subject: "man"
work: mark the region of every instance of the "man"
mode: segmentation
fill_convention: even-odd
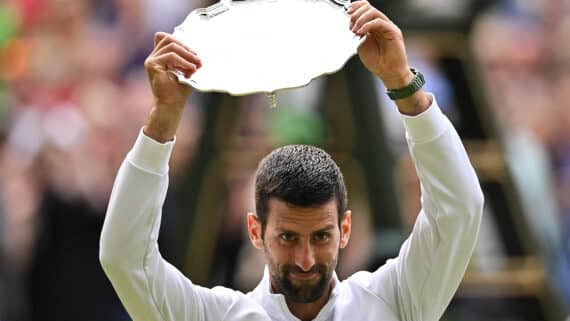
[[[349,9],[352,32],[368,36],[357,52],[364,65],[384,82],[402,115],[412,156],[422,183],[422,208],[412,233],[401,249],[399,256],[373,273],[359,272],[342,282],[334,274],[339,250],[347,245],[350,236],[351,212],[346,210],[346,190],[339,169],[324,151],[308,146],[288,146],[275,150],[260,163],[256,179],[256,213],[247,215],[248,232],[253,245],[264,252],[267,263],[263,279],[253,292],[245,294],[222,287],[207,289],[194,284],[161,258],[157,245],[161,208],[168,185],[168,162],[181,112],[191,89],[178,84],[168,71],[176,68],[189,76],[202,64],[195,53],[165,33],[156,34],[154,50],[145,63],[154,96],[154,104],[147,123],[119,171],[110,202],[102,234],[100,259],[120,298],[134,320],[339,320],[426,321],[439,319],[459,285],[474,247],[482,212],[483,198],[477,179],[457,134],[432,97],[423,91],[417,73],[410,71],[401,32],[385,15],[364,1],[357,1]]]

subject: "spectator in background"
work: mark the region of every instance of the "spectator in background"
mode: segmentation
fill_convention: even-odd
[[[93,320],[128,320],[127,316],[97,262],[99,234],[114,175],[146,112],[149,95],[144,69],[130,67],[142,53],[147,54],[149,49],[141,43],[153,28],[146,19],[149,15],[148,3],[136,1],[43,0],[5,1],[1,6],[0,15],[11,19],[0,19],[0,143],[0,238],[2,267],[0,277],[2,281],[0,320]],[[178,1],[167,6],[161,2],[161,6],[170,14],[160,16],[174,26],[196,3]],[[173,172],[178,174],[189,158],[191,139],[181,139],[182,145],[177,153],[178,163]],[[189,126],[196,116],[191,107],[183,122],[186,131],[200,126]],[[115,21],[99,15],[104,5],[116,14]],[[132,46],[121,45],[128,41]]]
[[[570,309],[570,253],[568,243],[570,208],[569,176],[564,174],[570,163],[570,122],[568,100],[570,77],[570,56],[568,46],[559,45],[568,42],[569,34],[570,8],[562,1],[504,1],[492,11],[481,18],[476,26],[473,39],[475,52],[482,64],[485,88],[489,92],[491,102],[499,119],[506,146],[506,157],[522,202],[525,218],[539,245],[538,253],[546,263],[550,285],[558,291],[560,299],[565,301],[566,308]]]

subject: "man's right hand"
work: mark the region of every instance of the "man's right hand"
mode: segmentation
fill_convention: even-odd
[[[187,47],[171,35],[163,32],[159,32],[155,34],[153,50],[145,62],[145,67],[152,90],[154,98],[154,104],[150,116],[144,129],[144,133],[151,138],[162,143],[169,141],[173,139],[180,120],[181,115],[189,95],[192,91],[191,87],[179,83],[175,75],[170,72],[176,70],[182,72],[188,79],[202,64],[196,53]]]

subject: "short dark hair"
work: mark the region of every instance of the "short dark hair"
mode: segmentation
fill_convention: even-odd
[[[313,146],[305,145],[288,145],[274,150],[261,161],[256,172],[255,189],[256,213],[261,222],[263,237],[268,218],[268,205],[270,198],[274,197],[291,205],[302,207],[313,207],[323,205],[334,197],[337,202],[338,219],[339,227],[347,205],[347,193],[342,174],[338,166],[324,150]]]

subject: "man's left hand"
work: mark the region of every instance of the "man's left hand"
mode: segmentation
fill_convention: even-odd
[[[402,32],[387,16],[372,6],[365,0],[361,0],[352,3],[348,11],[350,18],[350,27],[352,31],[361,36],[367,36],[358,49],[359,56],[366,68],[381,79],[388,90],[400,89],[408,86],[414,77],[408,64],[407,56]],[[396,101],[399,111],[407,115],[417,115],[423,112],[431,105],[431,100],[421,88],[411,96]]]
[[[380,77],[388,89],[397,89],[407,86],[413,77],[408,65],[407,56],[402,32],[385,14],[375,8],[367,0],[360,0],[352,3],[348,11],[350,18],[350,27],[353,32],[361,36],[366,36],[365,40],[357,50],[361,60],[368,70]]]

